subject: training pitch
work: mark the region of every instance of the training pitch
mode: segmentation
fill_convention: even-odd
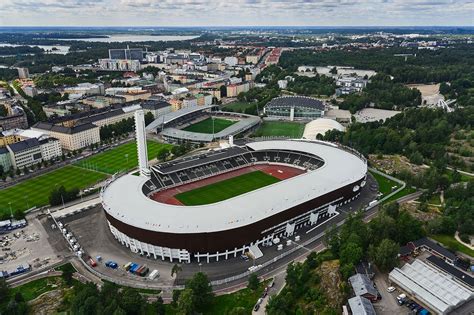
[[[280,180],[272,176],[261,171],[256,171],[254,172],[248,173],[212,184],[192,190],[177,194],[175,197],[178,200],[184,205],[188,206],[201,205],[213,203],[228,199],[263,187],[279,182]]]
[[[305,124],[293,122],[277,121],[264,121],[259,128],[254,134],[253,136],[258,137],[269,136],[286,137],[297,138],[301,138],[304,132]]]
[[[108,175],[72,166],[67,166],[28,180],[8,188],[2,190],[0,194],[0,216],[6,215],[10,215],[10,205],[13,213],[20,210],[26,210],[35,206],[38,207],[49,204],[49,199],[50,193],[57,186],[63,185],[66,189],[78,188],[81,189],[92,186],[96,183],[105,179]]]
[[[185,131],[200,133],[211,134],[213,133],[213,123],[212,118],[207,118],[207,119],[191,125],[183,129]],[[214,133],[217,133],[223,130],[236,123],[236,121],[218,118],[214,118]]]
[[[76,166],[109,174],[113,174],[120,171],[127,171],[138,166],[137,157],[137,148],[135,142],[130,142],[125,144],[104,152],[82,160],[76,163]],[[148,158],[151,160],[155,158],[160,148],[164,147],[171,149],[172,145],[159,143],[154,141],[147,141],[148,153]]]

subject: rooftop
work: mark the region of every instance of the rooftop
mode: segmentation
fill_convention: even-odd
[[[7,146],[11,149],[10,150],[16,153],[17,152],[26,151],[24,150],[35,148],[40,146],[39,140],[35,138],[31,138],[22,141],[11,144],[10,144]]]
[[[109,214],[119,220],[136,227],[156,231],[174,233],[199,233],[219,231],[241,227],[279,213],[298,204],[308,201],[361,179],[367,174],[367,164],[357,156],[328,143],[316,141],[288,140],[273,141],[253,142],[245,145],[252,150],[285,150],[298,151],[318,156],[325,164],[320,168],[286,180],[216,203],[198,206],[178,206],[156,202],[143,194],[142,187],[149,178],[131,175],[125,175],[110,183],[102,194],[102,203]],[[125,198],[117,198],[120,196],[128,196]],[[230,211],[220,211],[224,208]],[[259,202],[248,202],[252,200]]]
[[[278,97],[273,99],[265,105],[266,108],[271,107],[295,107],[293,106],[310,107],[315,108],[320,110],[324,110],[325,108],[324,104],[319,100],[314,98],[303,96],[284,96]]]

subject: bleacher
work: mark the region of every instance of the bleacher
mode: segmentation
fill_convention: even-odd
[[[301,152],[281,150],[254,151],[237,147],[199,155],[161,164],[152,168],[152,178],[143,186],[143,192],[147,195],[153,192],[213,176],[222,173],[259,163],[280,163],[298,167],[302,167],[308,170],[315,170],[323,165],[323,161],[316,156],[301,153]]]

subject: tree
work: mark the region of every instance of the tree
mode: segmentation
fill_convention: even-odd
[[[187,281],[186,285],[186,289],[191,289],[193,293],[193,302],[196,310],[201,311],[204,307],[212,302],[213,296],[212,287],[206,274],[201,272],[197,272],[191,279]]]
[[[145,123],[145,125],[148,125],[155,120],[155,118],[152,112],[147,112],[144,117]]]
[[[75,271],[74,267],[70,264],[67,264],[63,266],[62,276],[64,280],[67,285],[71,285],[72,283],[73,274]]]
[[[397,264],[398,255],[399,249],[399,245],[393,241],[389,239],[383,239],[377,247],[376,246],[375,252],[374,263],[378,266],[380,270],[384,272],[389,271],[394,268]]]
[[[161,148],[160,148],[157,154],[157,159],[160,161],[166,161],[166,160],[170,154],[169,148],[163,147]]]
[[[121,298],[119,302],[121,307],[122,307],[126,314],[141,314],[144,306],[145,302],[144,298],[139,293],[136,289],[130,288],[128,287],[122,290]]]
[[[338,72],[336,67],[333,67],[330,71],[331,74],[337,74]]]
[[[152,303],[152,307],[156,314],[160,315],[164,315],[165,313],[165,309],[163,300],[161,296],[158,296],[157,300],[156,301]]]
[[[195,308],[194,299],[195,301],[194,293],[192,289],[184,289],[179,296],[177,303],[177,306],[178,314],[186,315],[191,314],[194,312]]]
[[[182,271],[181,265],[180,267],[178,264],[174,264],[171,270],[171,277],[174,277],[175,274],[177,276],[178,273]]]
[[[254,273],[253,273],[249,276],[248,281],[248,283],[247,287],[253,291],[257,290],[259,286],[259,280],[256,274]]]
[[[4,301],[8,298],[9,294],[9,289],[8,285],[5,280],[5,278],[1,278],[0,281],[0,301]]]
[[[363,252],[361,247],[357,244],[352,242],[348,242],[341,250],[340,255],[341,264],[350,264],[355,265],[360,262],[363,256]]]

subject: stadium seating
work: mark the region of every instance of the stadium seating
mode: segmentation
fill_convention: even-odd
[[[282,163],[299,167],[303,167],[309,170],[314,170],[322,166],[323,162],[318,157],[291,151],[274,150],[260,151],[254,151],[238,149],[228,149],[210,153],[202,154],[198,156],[190,157],[173,162],[164,163],[155,167],[153,172],[151,180],[146,183],[143,188],[143,192],[147,195],[162,189],[171,187],[213,176],[225,172],[258,163]],[[176,167],[176,163],[186,164],[186,167]],[[174,170],[167,173],[162,171],[170,168]]]

